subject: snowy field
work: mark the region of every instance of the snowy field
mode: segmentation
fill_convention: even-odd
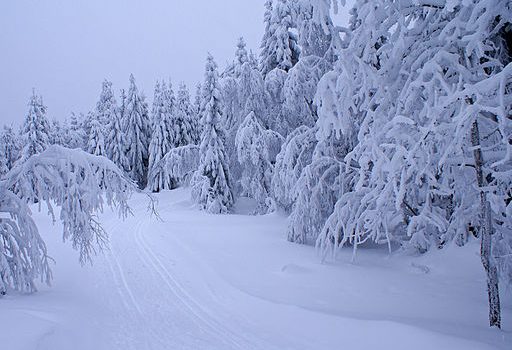
[[[216,216],[194,210],[188,189],[157,194],[159,219],[147,213],[147,198],[136,194],[131,203],[135,215],[122,222],[109,212],[101,220],[111,236],[111,250],[95,259],[94,265],[81,268],[77,262],[77,253],[59,241],[60,227],[53,225],[45,213],[34,214],[55,261],[53,287],[42,286],[35,295],[10,294],[0,300],[0,350],[40,349],[55,350],[82,349],[259,349],[263,350],[364,349],[512,349],[512,291],[503,289],[503,331],[488,328],[485,277],[479,259],[477,243],[461,249],[452,247],[418,258],[396,255],[390,256],[381,248],[360,249],[355,265],[350,263],[351,251],[342,252],[337,263],[321,262],[314,248],[288,243],[285,238],[286,219],[277,214],[256,217],[243,214],[251,203],[238,204],[238,215]]]

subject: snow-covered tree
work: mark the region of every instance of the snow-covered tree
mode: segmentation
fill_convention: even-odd
[[[165,83],[157,83],[155,90],[155,95],[153,103],[153,113],[152,117],[153,127],[153,131],[149,148],[149,171],[155,175],[148,177],[148,188],[152,191],[157,192],[164,189],[171,189],[171,184],[166,181],[162,173],[152,170],[160,161],[172,148],[176,147],[176,130],[180,126],[175,124],[173,115],[176,113],[172,91],[167,87]]]
[[[332,137],[333,133],[347,137],[358,132],[358,142],[344,159],[344,177],[354,177],[354,187],[341,195],[318,240],[319,247],[325,251],[351,243],[355,250],[362,242],[370,240],[381,243],[399,242],[405,247],[421,251],[443,246],[452,241],[462,245],[475,230],[481,236],[482,262],[487,273],[491,326],[500,326],[498,282],[498,272],[510,265],[510,183],[510,146],[511,53],[506,39],[512,23],[510,1],[484,1],[421,3],[398,3],[393,1],[359,2],[353,14],[352,29],[347,47],[341,52],[336,77],[334,73],[323,79],[319,108],[319,138]]]
[[[299,179],[304,168],[312,162],[313,153],[317,143],[315,135],[317,130],[313,128],[309,128],[305,126],[301,126],[288,135],[282,146],[281,151],[277,156],[275,168],[272,180],[272,196],[277,206],[290,213],[294,200],[295,187]]]
[[[283,110],[283,119],[281,122],[285,135],[292,130],[302,125],[313,127],[317,119],[316,105],[314,103],[314,97],[316,93],[319,81],[332,67],[325,59],[310,55],[302,58],[299,61],[289,72],[283,88],[284,101]]]
[[[21,156],[21,160],[25,161],[33,155],[44,151],[48,146],[50,141],[49,140],[50,126],[46,116],[46,108],[43,104],[42,97],[37,95],[34,90],[28,105],[29,110],[25,119],[22,131],[23,145]]]
[[[35,281],[39,279],[43,282],[50,283],[52,276],[46,246],[38,231],[36,224],[31,217],[31,211],[28,204],[34,202],[45,203],[51,216],[56,219],[56,207],[60,207],[60,219],[63,225],[63,241],[71,241],[72,247],[80,252],[80,262],[90,261],[95,252],[102,248],[108,236],[96,219],[97,213],[101,212],[105,204],[117,209],[121,216],[126,216],[129,212],[127,201],[130,194],[136,188],[114,164],[105,158],[91,155],[79,150],[71,150],[54,144],[41,153],[30,157],[23,163],[11,170],[0,182],[0,248],[0,295],[12,290],[24,292],[32,292],[36,290]],[[11,190],[16,186],[16,194]]]
[[[245,41],[243,37],[240,37],[237,43],[237,48],[235,54],[235,75],[237,78],[240,74],[240,72],[241,68],[244,64],[249,62],[249,58],[247,50]]]
[[[265,30],[261,45],[260,62],[260,69],[264,77],[275,68],[281,69],[286,72],[294,66],[299,61],[300,50],[297,35],[292,30],[295,26],[293,15],[293,8],[292,1],[288,0],[267,0],[265,4],[266,9],[265,16]]]
[[[104,80],[102,84],[102,90],[98,101],[95,110],[96,118],[99,122],[103,128],[104,135],[106,136],[110,134],[111,130],[108,129],[111,120],[114,119],[118,111],[118,109],[114,94],[112,87],[112,81]]]
[[[182,82],[179,87],[176,99],[176,122],[181,130],[181,136],[179,141],[177,142],[178,146],[183,146],[191,144],[198,144],[200,136],[198,115],[195,111],[190,98],[190,94],[186,85]]]
[[[229,170],[224,148],[224,133],[222,129],[222,107],[221,94],[219,88],[219,78],[217,70],[217,66],[212,56],[209,54],[207,58],[205,77],[203,88],[201,115],[202,129],[200,151],[201,156],[198,170],[195,173],[191,182],[193,200],[203,209],[211,213],[227,213],[232,205],[234,201],[230,185]]]
[[[50,144],[64,145],[66,143],[65,139],[65,135],[67,130],[64,130],[62,126],[58,120],[54,119],[50,122],[49,143]]]
[[[284,91],[284,86],[288,76],[286,72],[280,69],[275,69],[266,74],[264,81],[268,99],[267,106],[267,121],[264,123],[271,129],[285,136],[290,132],[286,124],[282,122],[285,118],[283,108],[285,100]]]
[[[123,129],[121,116],[119,111],[113,115],[110,121],[107,129],[109,132],[105,141],[105,149],[109,159],[117,165],[121,170],[128,171],[130,167],[126,153],[127,145],[127,139]]]
[[[132,179],[138,183],[142,189],[146,186],[146,179],[148,167],[149,155],[150,131],[150,122],[148,114],[148,107],[143,95],[139,94],[133,75],[130,75],[130,87],[126,99],[125,108],[123,118],[126,122],[125,128],[125,132],[127,139],[127,156],[130,167],[129,172]]]
[[[298,24],[298,30],[299,44],[301,48],[301,56],[307,56],[311,55],[323,58],[332,63],[336,60],[338,51],[341,48],[340,29],[334,25],[331,16],[331,9],[337,14],[338,8],[338,0],[297,0]]]
[[[174,189],[182,185],[188,185],[195,171],[198,169],[200,157],[199,152],[199,146],[192,144],[188,144],[190,145],[173,148],[160,160],[151,167],[148,176],[148,184],[159,184],[161,188]]]
[[[85,116],[81,114],[77,116],[75,113],[71,113],[70,120],[68,131],[65,142],[66,142],[66,147],[74,149],[77,148],[84,150],[87,150],[87,145],[89,138],[90,130],[91,126],[91,122],[94,118],[94,114],[90,112]]]
[[[87,149],[88,152],[94,155],[101,156],[106,156],[105,144],[105,140],[103,135],[104,129],[101,123],[97,119],[93,119],[91,123],[91,129],[88,142]]]
[[[271,188],[272,170],[271,156],[268,151],[271,146],[272,136],[271,131],[265,130],[261,125],[257,118],[255,113],[251,111],[240,126],[237,133],[235,143],[236,143],[238,160],[243,169],[241,178],[242,194],[255,199],[257,204],[254,214],[266,214],[271,207],[271,200],[270,192]]]
[[[325,156],[314,159],[312,163],[305,167],[302,171],[300,176],[292,190],[293,206],[288,222],[288,241],[304,244],[314,244],[326,221],[332,213],[343,186],[340,182],[344,181],[340,176],[342,164],[332,157]]]
[[[20,139],[18,135],[14,131],[12,127],[8,126],[4,126],[2,131],[0,133],[0,177],[6,173],[13,168],[16,161],[20,158],[21,146]]]

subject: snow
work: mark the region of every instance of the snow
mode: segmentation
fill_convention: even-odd
[[[387,256],[385,249],[372,247],[360,248],[355,263],[350,263],[351,249],[341,251],[336,262],[323,263],[312,247],[293,244],[286,241],[286,218],[277,213],[261,216],[251,216],[243,214],[213,215],[197,210],[191,200],[188,188],[155,194],[160,218],[150,216],[147,210],[147,198],[142,194],[135,194],[131,201],[134,216],[122,221],[113,213],[108,211],[100,217],[111,237],[110,250],[94,259],[94,265],[79,266],[76,252],[59,240],[61,230],[43,213],[34,212],[34,217],[55,261],[53,287],[40,286],[39,292],[31,295],[9,294],[0,300],[0,343],[3,349],[16,350],[27,349],[266,349],[413,349],[509,349],[512,342],[512,306],[509,289],[503,292],[503,331],[488,328],[485,276],[479,260],[478,242],[471,242],[463,248],[452,246],[417,257],[398,255]],[[246,198],[233,208],[240,213],[249,213],[254,202]]]

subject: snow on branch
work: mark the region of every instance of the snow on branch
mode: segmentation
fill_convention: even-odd
[[[55,220],[55,206],[60,207],[60,219],[63,225],[63,241],[71,240],[73,248],[79,251],[81,263],[90,261],[93,255],[106,244],[107,235],[97,220],[97,214],[103,210],[105,204],[116,209],[122,218],[131,213],[127,202],[131,193],[136,189],[135,184],[127,178],[117,166],[106,158],[92,155],[77,149],[73,150],[54,145],[38,155],[34,155],[12,169],[0,183],[0,292],[5,292],[7,288],[27,292],[36,290],[32,280],[39,278],[46,283],[52,279],[45,245],[31,216],[29,204],[36,203],[45,203],[51,216]]]
[[[199,146],[191,144],[185,146],[177,147],[172,149],[156,164],[152,168],[148,176],[149,183],[153,183],[158,184],[159,188],[164,189],[173,189],[182,184],[188,183],[192,175],[199,167]]]

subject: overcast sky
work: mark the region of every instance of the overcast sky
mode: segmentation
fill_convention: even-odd
[[[237,37],[244,36],[250,49],[257,51],[263,31],[264,0],[68,0],[6,0],[0,2],[0,119],[4,123],[21,123],[27,111],[27,103],[33,87],[42,95],[50,118],[62,120],[74,112],[87,112],[93,108],[99,95],[103,79],[112,80],[117,95],[120,88],[127,88],[130,73],[134,74],[139,87],[151,101],[155,80],[171,77],[175,85],[184,80],[194,94],[196,82],[202,81],[206,53],[211,52],[221,66],[233,58]]]

